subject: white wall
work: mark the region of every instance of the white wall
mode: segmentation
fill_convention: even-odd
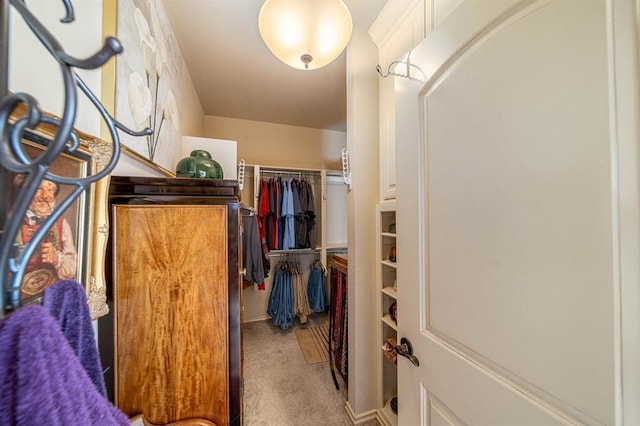
[[[376,340],[375,279],[375,229],[375,210],[379,190],[378,128],[378,75],[375,69],[378,56],[377,48],[367,33],[355,27],[352,38],[347,50],[347,126],[349,130],[347,140],[351,163],[352,189],[348,194],[348,275],[349,279],[348,292],[349,387],[348,406],[355,418],[368,419],[375,407],[376,385],[376,360],[379,350]]]
[[[146,177],[150,176],[155,177],[162,177],[167,175],[151,167],[146,163],[138,160],[134,157],[132,157],[124,153],[122,153],[116,166],[112,173],[115,176],[133,176]]]
[[[326,205],[326,219],[327,223],[326,232],[326,239],[328,247],[347,247],[347,220],[348,214],[346,201],[349,187],[344,183],[342,175],[338,176],[327,176],[326,192],[327,196]]]
[[[434,3],[433,8],[433,20],[434,28],[440,25],[453,11],[456,8],[464,1],[462,0],[433,0]]]
[[[64,102],[63,97],[64,91],[60,68],[27,26],[13,7],[9,7],[10,12],[9,75],[9,89],[14,92],[22,92],[30,94],[37,99],[41,108],[58,116],[62,115]],[[85,58],[97,52],[102,45],[102,0],[73,1],[76,20],[69,24],[63,24],[58,21],[65,16],[65,10],[61,1],[42,0],[29,0],[27,4],[30,10],[48,29],[58,40],[67,54],[81,58]],[[78,112],[75,128],[93,135],[100,135],[100,116],[83,94],[78,94]],[[78,70],[78,74],[100,100],[102,71],[98,70]]]
[[[193,150],[204,150],[210,153],[213,159],[222,167],[224,179],[237,179],[237,145],[236,141],[190,136],[183,136],[182,141],[182,157],[188,157]]]
[[[200,136],[204,136],[204,122],[205,116],[204,111],[194,87],[189,71],[183,59],[182,64],[182,70],[181,74],[182,78],[182,103],[183,109],[181,112],[181,128],[180,130],[183,135]]]
[[[238,142],[238,158],[245,160],[247,164],[254,164],[319,169],[341,169],[341,151],[346,145],[346,133],[337,131],[325,130],[254,121],[212,116],[205,116],[205,137],[234,140]]]

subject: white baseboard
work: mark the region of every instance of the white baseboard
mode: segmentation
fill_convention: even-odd
[[[372,420],[378,421],[377,416],[377,410],[371,410],[367,412],[356,415],[353,410],[348,401],[345,404],[345,409],[354,425],[362,424],[367,422],[374,421]]]
[[[272,319],[269,315],[255,318],[247,319],[243,319],[243,323],[248,323],[262,321],[267,321]]]

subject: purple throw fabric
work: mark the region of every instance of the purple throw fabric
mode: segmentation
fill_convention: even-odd
[[[4,425],[130,425],[128,418],[108,401],[97,389],[62,333],[57,322],[43,306],[33,305],[23,307],[10,314],[0,322],[0,422]]]
[[[106,389],[88,304],[84,288],[77,281],[69,280],[62,280],[45,289],[42,304],[58,322],[63,334],[66,338],[97,389],[102,395],[106,396]]]

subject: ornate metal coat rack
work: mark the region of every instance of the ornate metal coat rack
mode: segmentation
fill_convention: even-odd
[[[29,260],[49,229],[72,203],[93,183],[107,176],[115,166],[121,153],[117,128],[135,136],[149,135],[150,128],[138,133],[128,129],[108,113],[100,102],[75,72],[74,68],[93,69],[101,67],[113,56],[122,52],[122,46],[116,38],[108,37],[98,52],[88,58],[80,59],[68,55],[58,41],[30,11],[24,0],[0,0],[0,166],[8,172],[25,174],[26,178],[11,212],[1,226],[0,237],[0,318],[20,306],[20,291],[25,269]],[[42,114],[34,97],[25,93],[10,93],[8,89],[9,7],[13,7],[38,39],[59,65],[64,87],[64,104],[61,118],[53,118]],[[103,168],[94,174],[81,179],[71,179],[51,173],[49,169],[54,160],[63,154],[76,152],[80,144],[74,130],[77,108],[78,89],[91,101],[107,125],[113,146],[111,159]],[[55,209],[20,252],[15,242],[24,216],[43,179],[72,187],[70,194],[56,205]],[[25,132],[35,128],[40,124],[54,125],[56,129],[54,137],[49,140],[45,151],[33,160],[25,153],[21,140]],[[61,0],[67,12],[60,22],[67,23],[75,20],[71,0]],[[18,106],[25,106],[26,112],[14,119]]]

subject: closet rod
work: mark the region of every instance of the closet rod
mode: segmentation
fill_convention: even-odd
[[[341,170],[326,169],[320,168],[309,168],[289,166],[268,165],[252,164],[246,164],[246,167],[250,167],[254,168],[258,167],[261,170],[271,170],[283,172],[293,171],[296,172],[312,172],[319,173],[323,171],[330,172],[338,172],[342,173]]]
[[[301,249],[297,249],[277,250],[272,250],[268,252],[268,257],[277,257],[295,254],[319,254],[321,250],[319,249],[314,249],[305,248]]]
[[[344,247],[334,247],[332,248],[327,248],[327,250],[326,250],[328,254],[347,254],[348,252],[348,248]]]
[[[316,171],[294,170],[287,170],[289,171],[281,170],[275,170],[261,169],[259,174],[272,174],[280,176],[300,175],[317,177],[321,176],[320,172]]]

